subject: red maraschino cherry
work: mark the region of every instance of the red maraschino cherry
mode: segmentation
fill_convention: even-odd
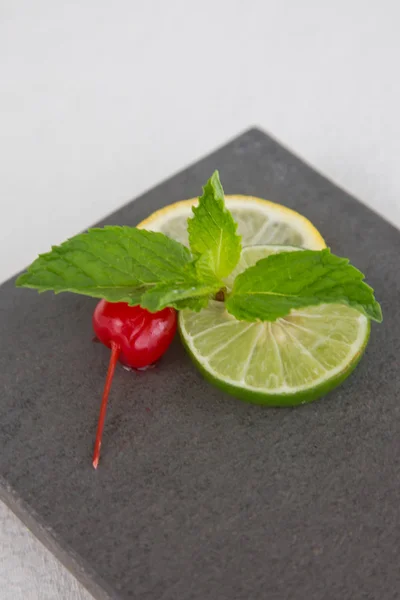
[[[151,365],[159,359],[167,349],[172,341],[176,331],[177,323],[176,311],[170,307],[155,313],[151,313],[139,306],[130,306],[125,303],[111,303],[102,299],[96,306],[93,316],[93,328],[98,339],[112,350],[102,399],[93,457],[93,468],[97,468],[100,456],[101,443],[106,413],[108,398],[117,361],[135,369],[141,369]]]

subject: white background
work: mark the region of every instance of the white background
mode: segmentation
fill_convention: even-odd
[[[253,124],[264,128],[325,174],[400,226],[400,82],[399,73],[400,49],[398,0],[338,0],[329,3],[318,0],[143,0],[70,0],[0,0],[0,201],[1,207],[0,280],[6,279],[31,261],[36,254],[65,239]],[[73,579],[0,504],[0,600],[80,600],[88,597]]]

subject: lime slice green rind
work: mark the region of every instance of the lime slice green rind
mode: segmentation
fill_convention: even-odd
[[[294,393],[282,394],[269,394],[265,392],[260,392],[233,385],[225,380],[213,376],[202,364],[196,357],[189,347],[182,333],[181,327],[179,327],[180,337],[193,363],[207,381],[224,392],[241,400],[249,403],[274,407],[292,407],[312,402],[325,396],[341,384],[349,377],[360,361],[366,348],[370,334],[370,322],[368,322],[368,328],[364,343],[360,350],[341,372],[323,382],[315,387]]]
[[[272,406],[293,406],[315,400],[325,395],[345,380],[357,365],[366,347],[370,333],[370,320],[354,309],[342,304],[323,304],[292,311],[289,315],[272,322],[253,322],[239,321],[227,312],[223,303],[210,300],[208,307],[198,314],[185,310],[179,313],[179,329],[183,343],[195,364],[207,380],[223,390],[245,401]],[[244,248],[235,275],[271,253],[286,251],[303,251],[295,247],[269,245]],[[227,278],[225,282],[228,290],[232,287],[233,278]]]

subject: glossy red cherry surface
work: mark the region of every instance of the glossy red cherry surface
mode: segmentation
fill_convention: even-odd
[[[169,346],[175,334],[177,326],[177,320],[176,311],[171,308],[166,308],[159,312],[151,313],[139,306],[129,306],[125,303],[110,303],[102,299],[97,305],[93,315],[93,327],[98,339],[110,349],[113,341],[120,349],[119,358],[120,362],[134,368],[143,368],[155,362],[162,356]]]

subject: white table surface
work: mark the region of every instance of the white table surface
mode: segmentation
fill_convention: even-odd
[[[0,0],[0,202],[1,208],[0,281],[14,274],[52,244],[58,243],[252,125],[260,125],[326,175],[400,226],[400,64],[399,6],[397,1],[338,0],[329,3],[318,0],[197,0],[125,0],[79,0],[67,2],[50,0]],[[85,600],[91,597],[5,507],[0,504],[0,600]]]

